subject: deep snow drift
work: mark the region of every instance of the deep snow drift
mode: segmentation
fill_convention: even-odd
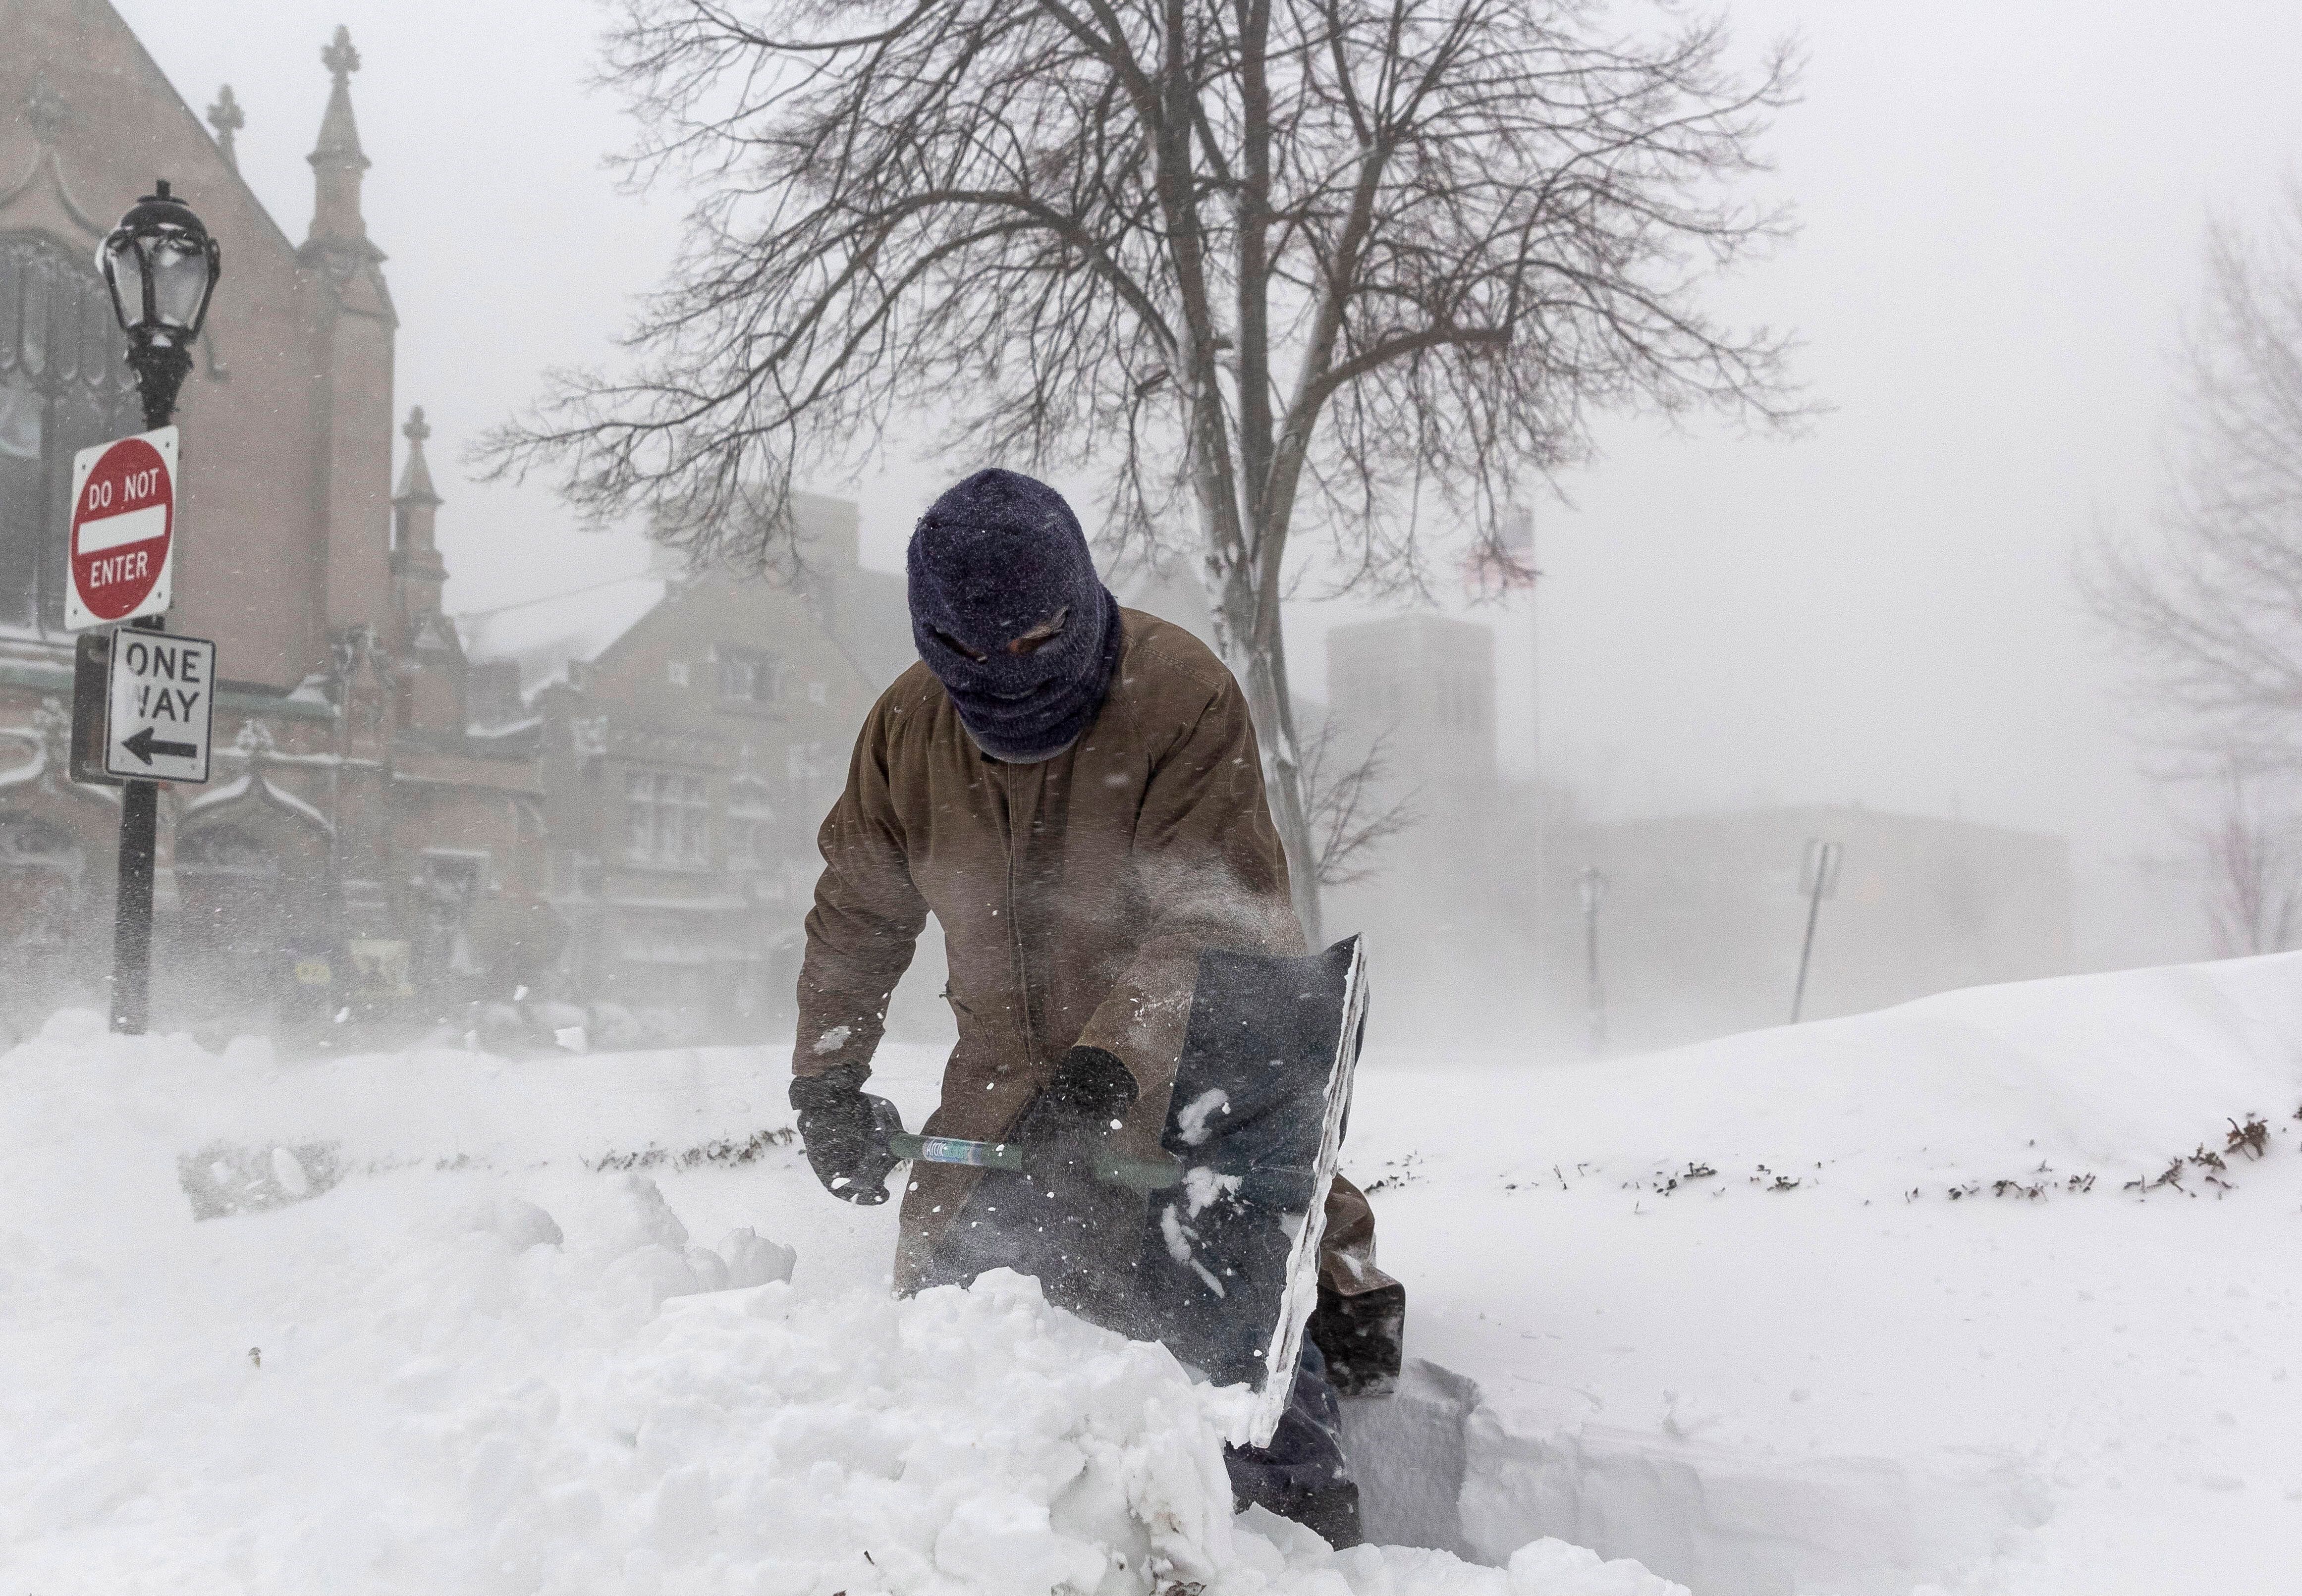
[[[1012,1278],[896,1305],[885,1296],[894,1215],[829,1201],[789,1145],[777,1049],[691,1051],[508,1063],[448,1052],[282,1066],[252,1041],[214,1056],[180,1038],[121,1044],[75,1015],[0,1060],[0,1569],[24,1590],[942,1592],[1123,1591],[1640,1593],[1670,1589],[1626,1558],[1711,1596],[2287,1592],[2302,1513],[2302,956],[1960,993],[1886,1013],[1628,1060],[1369,1056],[1345,1163],[1374,1196],[1386,1266],[1408,1281],[1411,1378],[1402,1396],[1353,1407],[1374,1531],[1441,1549],[1333,1554],[1264,1515],[1232,1521],[1215,1451],[1235,1399],[1189,1384],[1172,1360],[1057,1315]],[[194,1223],[176,1163],[218,1142],[340,1142],[345,1178],[321,1197],[270,1213]],[[878,1080],[918,1122],[938,1063],[926,1049],[888,1049]]]
[[[1644,1564],[1705,1596],[1897,1596],[1930,1587],[1979,1596],[2230,1596],[2302,1590],[2302,954],[1960,992],[1875,1015],[1751,1035],[1644,1058],[1566,1062],[1381,1059],[1363,1075],[1348,1169],[1374,1190],[1386,1266],[1409,1282],[1409,1351],[1477,1383],[1466,1395],[1436,1376],[1411,1396],[1430,1410],[1454,1407],[1452,1519],[1424,1497],[1428,1539],[1487,1559],[1506,1554],[1531,1527]]]
[[[1009,1275],[895,1303],[880,1283],[890,1237],[805,1236],[850,1268],[786,1283],[793,1256],[746,1228],[700,1247],[646,1169],[720,1186],[719,1203],[770,1227],[786,1212],[854,1215],[804,1185],[793,1155],[770,1135],[709,1145],[689,1171],[640,1139],[781,1096],[767,1056],[668,1054],[499,1066],[469,1055],[357,1060],[278,1071],[255,1043],[213,1058],[183,1038],[122,1043],[70,1014],[0,1063],[0,1556],[12,1592],[734,1592],[810,1596],[870,1592],[1427,1592],[1434,1596],[1668,1596],[1664,1581],[1553,1541],[1528,1546],[1503,1573],[1432,1550],[1362,1549],[1342,1554],[1260,1512],[1234,1522],[1219,1441],[1244,1415],[1244,1392],[1194,1386],[1164,1348],[1125,1341],[1046,1307],[1035,1283]],[[304,1146],[342,1131],[342,1180],[307,1202],[194,1224],[176,1158],[232,1134]]]

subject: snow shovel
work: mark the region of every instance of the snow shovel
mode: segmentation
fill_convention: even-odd
[[[1247,1383],[1257,1395],[1247,1443],[1267,1446],[1289,1403],[1307,1320],[1315,1304],[1325,1198],[1336,1168],[1363,1027],[1366,994],[1364,949],[1354,937],[1316,955],[1292,957],[1212,950],[1201,953],[1184,1046],[1161,1140],[1166,1159],[1097,1158],[1096,1179],[1150,1198],[1131,1301],[1111,1314],[1110,1329],[1162,1343],[1218,1384]],[[887,1138],[894,1157],[1021,1173],[1026,1152],[1015,1145],[899,1134]]]

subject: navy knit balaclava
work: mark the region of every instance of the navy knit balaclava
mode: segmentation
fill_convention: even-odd
[[[963,480],[939,497],[916,525],[906,559],[913,634],[920,655],[946,688],[966,728],[984,752],[1002,760],[1033,763],[1059,754],[1083,733],[1102,704],[1118,655],[1122,632],[1117,603],[1096,572],[1082,529],[1063,498],[1050,486],[1014,472],[987,468]],[[1013,652],[1009,644],[1040,635],[1060,614],[1062,628],[1030,652]]]

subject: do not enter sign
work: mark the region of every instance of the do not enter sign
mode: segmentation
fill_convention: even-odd
[[[74,492],[69,533],[68,560],[71,580],[65,605],[65,628],[76,630],[164,613],[171,604],[178,430],[171,426],[80,451],[74,458]]]

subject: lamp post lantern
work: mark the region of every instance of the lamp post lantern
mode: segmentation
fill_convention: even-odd
[[[131,344],[127,359],[135,374],[148,431],[169,424],[181,381],[191,366],[190,345],[200,334],[221,270],[221,248],[189,206],[173,196],[165,179],[128,210],[98,248],[97,258],[120,324]]]
[[[126,358],[136,377],[147,433],[170,425],[181,382],[192,365],[190,347],[202,330],[221,270],[221,248],[199,218],[163,181],[128,210],[97,248],[97,264],[130,347]],[[136,778],[124,783],[118,853],[114,954],[110,1029],[122,1034],[142,1034],[147,1022],[158,783]],[[146,616],[128,624],[155,633],[164,629],[161,616]]]

